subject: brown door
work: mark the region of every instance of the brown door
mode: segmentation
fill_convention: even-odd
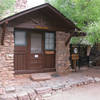
[[[27,63],[26,61],[27,59],[26,60],[27,56],[26,58],[27,54],[26,56],[27,52],[27,45],[26,36],[26,32],[24,31],[16,30],[14,35],[15,37],[15,42],[14,55],[14,60],[15,72],[18,73],[23,73],[21,72],[25,71]]]
[[[44,34],[45,40],[44,38],[45,44],[44,48],[45,50],[45,59],[44,57],[45,61],[45,68],[46,68],[50,71],[56,70],[55,69],[55,33],[53,32],[45,32],[45,36]]]
[[[38,72],[51,71],[55,70],[55,50],[51,48],[54,48],[54,45],[56,43],[52,42],[55,40],[52,39],[50,43],[53,44],[53,46],[52,44],[50,48],[50,46],[51,45],[47,43],[51,40],[46,36],[46,33],[44,32],[38,32],[32,31],[34,32],[30,32],[30,35],[28,32],[28,65],[27,69],[33,72]],[[48,46],[46,45],[50,45]]]
[[[35,72],[39,71],[43,68],[44,64],[44,59],[43,44],[43,37],[42,33],[38,32],[40,33],[36,32],[30,32],[30,34],[28,34],[28,64],[27,69],[33,72]]]

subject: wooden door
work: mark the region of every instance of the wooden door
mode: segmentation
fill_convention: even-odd
[[[45,61],[45,68],[46,68],[50,71],[54,71],[55,69],[55,52],[56,54],[55,49],[55,33],[53,32],[45,32],[44,39],[45,37],[44,42],[45,45],[44,48],[45,52],[44,50],[45,54],[44,56],[46,57],[44,57]]]
[[[28,65],[27,70],[29,70],[33,72],[35,72],[39,71],[43,68],[44,64],[44,59],[43,44],[43,37],[42,33],[36,32],[30,32],[30,34],[28,34]]]
[[[15,35],[14,33],[15,38],[15,42],[14,51],[14,67],[15,65],[14,69],[15,67],[15,72],[18,73],[23,73],[21,72],[25,71],[27,64],[26,59],[27,61],[26,57],[27,59],[27,43],[26,39],[27,41],[26,36],[26,31],[15,30]]]
[[[29,34],[28,35],[28,65],[27,69],[33,72],[41,72],[50,71],[54,71],[55,69],[55,50],[51,50],[51,48],[50,50],[46,48],[47,46],[48,45],[49,45],[48,47],[50,48],[50,45],[49,44],[46,44],[46,40],[47,40],[45,36],[47,35],[45,35],[46,33],[44,31],[40,32],[34,31]],[[55,44],[54,41],[53,44]]]

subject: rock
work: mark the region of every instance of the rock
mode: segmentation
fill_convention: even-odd
[[[5,93],[5,89],[4,88],[0,88],[0,95],[6,94]]]
[[[40,87],[42,88],[37,88],[35,89],[36,93],[41,94],[45,94],[53,92],[51,91],[53,90],[49,87]]]
[[[59,84],[61,83],[57,84],[51,87],[53,88],[51,89],[56,90],[61,89],[65,87],[65,84]]]
[[[24,92],[21,92],[17,93],[18,100],[30,100],[29,95],[28,97],[28,93],[23,91]]]
[[[64,91],[68,90],[72,88],[70,85],[66,85],[62,90]]]
[[[33,74],[31,75],[31,79],[34,81],[39,81],[50,80],[51,79],[51,75],[47,73],[36,73],[38,74]]]
[[[83,82],[86,84],[84,85],[88,85],[88,81]]]
[[[47,94],[42,95],[42,98],[46,98],[51,96],[52,94],[51,93],[47,93]]]
[[[15,95],[6,95],[8,94],[0,96],[0,100],[17,100],[17,96]]]
[[[30,90],[32,91],[28,91],[29,98],[32,100],[35,100],[37,95],[34,90]]]
[[[63,93],[61,92],[64,90],[60,89],[55,92],[59,93]]]
[[[94,77],[95,82],[100,82],[100,78],[95,77],[95,79]]]
[[[94,83],[95,81],[93,77],[88,77],[88,82],[90,83]]]
[[[50,93],[46,94],[45,94],[41,96],[42,100],[49,100],[47,98],[51,97],[53,95]]]
[[[84,85],[84,82],[80,82],[75,85],[78,86]]]
[[[7,92],[15,92],[16,91],[15,87],[6,87],[5,90]]]
[[[43,100],[41,96],[39,95],[38,94],[34,100]]]

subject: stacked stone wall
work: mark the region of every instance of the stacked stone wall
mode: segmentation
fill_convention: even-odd
[[[14,39],[13,32],[8,30],[8,29],[7,27],[4,39],[4,45],[1,45],[0,43],[0,81],[5,83],[6,82],[8,81],[6,80],[10,80],[14,79]],[[1,36],[3,34],[1,33],[0,33]],[[1,42],[1,38],[0,40]]]
[[[66,73],[70,71],[70,66],[69,68],[70,64],[69,58],[70,54],[69,47],[69,42],[66,47],[65,43],[70,35],[70,34],[64,32],[58,31],[56,33],[56,70],[57,72],[62,74]]]

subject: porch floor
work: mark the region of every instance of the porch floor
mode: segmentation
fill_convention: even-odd
[[[65,91],[75,86],[76,87],[76,86],[86,85],[90,83],[100,82],[100,66],[97,67],[90,67],[89,69],[88,67],[83,67],[80,69],[80,71],[77,71],[77,72],[71,72],[71,73],[69,73],[67,75],[57,75],[55,72],[44,73],[42,74],[42,73],[37,73],[37,76],[40,76],[41,77],[41,74],[42,76],[45,76],[47,75],[50,76],[48,80],[39,80],[39,81],[34,81],[31,79],[31,74],[15,75],[15,80],[11,81],[11,84],[8,85],[7,87],[4,88],[6,89],[6,94],[0,95],[0,100],[1,100],[1,98],[3,98],[2,100],[4,99],[4,100],[6,100],[6,99],[4,99],[4,98],[10,98],[9,100],[21,100],[17,98],[27,98],[27,99],[23,99],[23,100],[31,100],[30,98],[32,97],[33,98],[34,97],[35,99],[32,99],[32,100],[42,100],[43,99],[43,100],[47,100],[46,97],[50,96],[58,92]],[[33,75],[36,75],[36,74],[33,74]],[[14,98],[14,99],[11,99],[11,98]],[[39,98],[39,99],[36,99],[36,98]],[[40,99],[41,97],[42,99]],[[41,78],[40,78],[41,79]],[[7,100],[8,100],[8,99]]]

